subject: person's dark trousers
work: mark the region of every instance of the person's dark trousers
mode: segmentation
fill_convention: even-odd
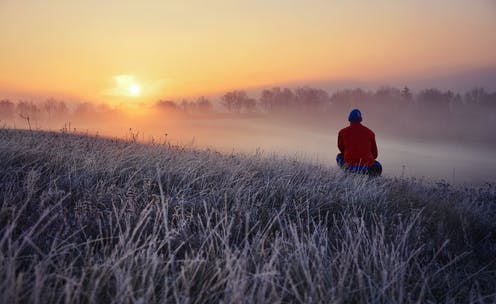
[[[345,164],[344,159],[342,153],[339,153],[336,157],[336,161],[339,167],[343,169],[348,172],[362,173],[366,174],[370,176],[380,176],[382,173],[382,165],[377,161],[374,162],[374,165],[370,166],[349,166]]]

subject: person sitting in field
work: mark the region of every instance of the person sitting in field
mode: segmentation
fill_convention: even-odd
[[[337,164],[346,171],[363,173],[372,176],[380,176],[382,172],[382,166],[376,159],[378,155],[378,151],[375,139],[375,135],[373,131],[361,124],[362,118],[362,113],[357,109],[353,109],[349,115],[350,126],[347,127],[339,131],[338,138],[338,147],[340,152],[336,158]]]

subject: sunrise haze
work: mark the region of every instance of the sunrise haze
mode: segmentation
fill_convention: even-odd
[[[293,1],[203,1],[22,1],[1,0],[0,5],[0,93],[7,96],[13,92],[38,96],[69,96],[94,101],[155,100],[159,97],[173,98],[283,83],[308,83],[329,80],[353,79],[391,81],[398,77],[425,78],[440,73],[496,66],[496,3],[488,0],[458,1]]]
[[[496,0],[141,0],[0,0],[0,303],[370,303],[496,303]]]

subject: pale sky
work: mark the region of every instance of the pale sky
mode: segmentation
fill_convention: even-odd
[[[352,78],[363,79],[385,78],[445,69],[476,68],[496,65],[496,0],[436,0],[317,1],[265,0],[238,1],[150,0],[137,1],[97,0],[76,1],[72,0],[0,0],[0,92],[17,91],[39,94],[74,96],[101,101],[166,98],[204,94],[232,89],[299,81]]]

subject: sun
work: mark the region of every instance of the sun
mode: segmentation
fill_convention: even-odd
[[[128,89],[131,96],[139,96],[141,92],[141,87],[137,84],[134,84],[130,85]]]

